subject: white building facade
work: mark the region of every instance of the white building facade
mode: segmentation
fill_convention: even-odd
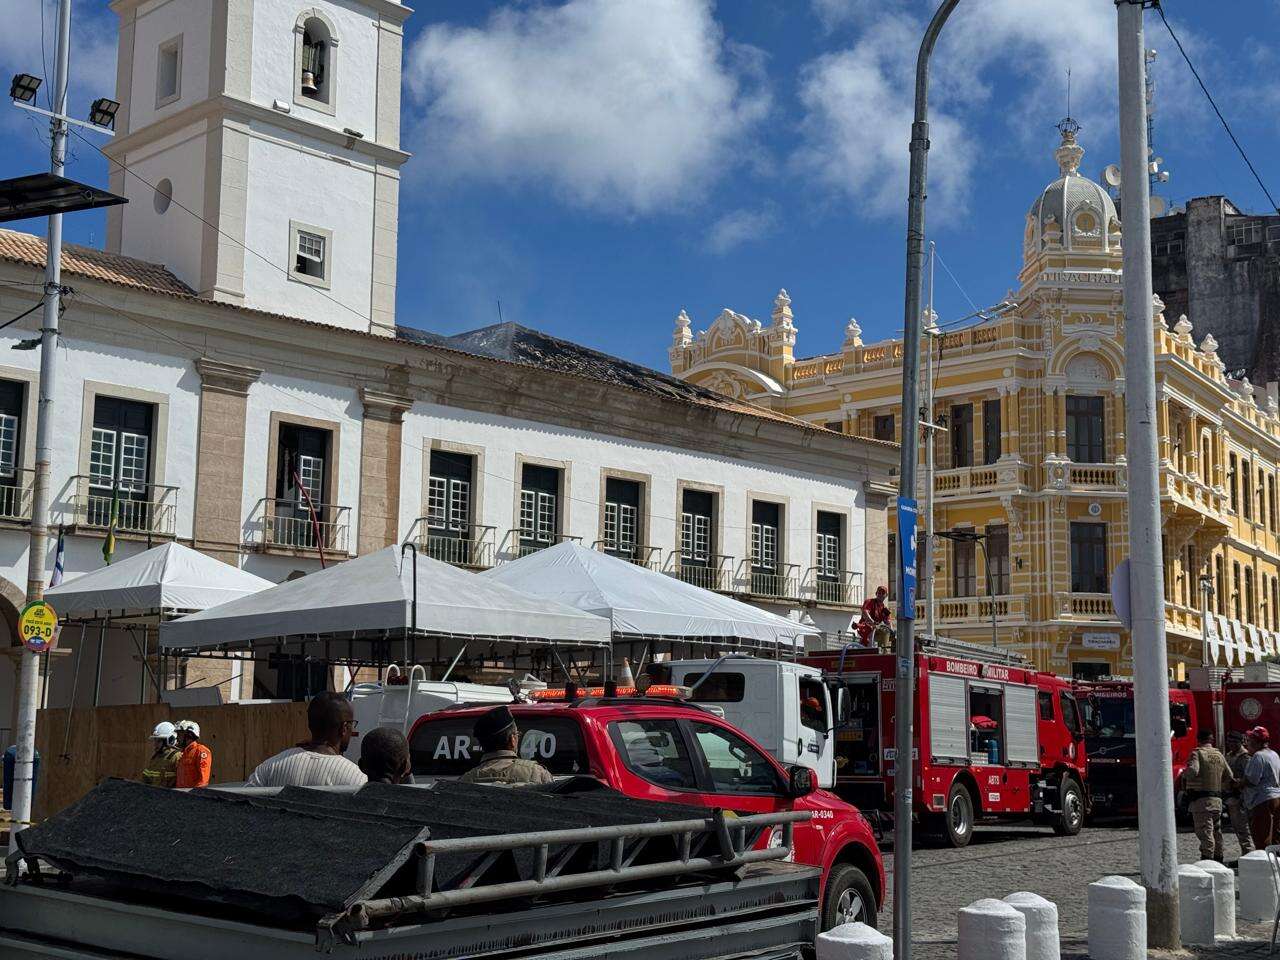
[[[171,538],[276,582],[408,539],[428,554],[471,569],[485,569],[568,538],[835,631],[847,626],[868,582],[883,582],[888,479],[897,459],[896,445],[847,436],[735,401],[633,364],[511,325],[448,339],[395,325],[395,259],[398,175],[400,45],[407,8],[389,0],[289,3],[278,0],[115,0],[121,20],[119,126],[112,186],[130,202],[112,210],[107,251],[69,246],[64,252],[65,301],[53,411],[52,527],[65,533],[67,580],[100,567],[115,499],[116,561]],[[0,648],[14,652],[27,561],[39,354],[10,348],[34,333],[39,312],[0,331]],[[157,699],[155,638],[122,629],[80,631],[65,629],[43,685],[45,705],[133,703]],[[44,242],[29,234],[0,230],[0,314],[15,317],[41,297]],[[223,699],[295,695],[283,667],[190,661],[162,684],[218,685]],[[0,659],[0,744],[11,739],[17,656]]]

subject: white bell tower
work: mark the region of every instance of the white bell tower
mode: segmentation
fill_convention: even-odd
[[[409,155],[400,150],[400,95],[403,24],[412,11],[395,0],[113,0],[120,22],[117,76],[117,136],[106,152],[133,173],[111,166],[111,189],[131,201],[108,212],[108,250],[165,265],[202,296],[343,327],[390,334],[394,333],[399,172]]]

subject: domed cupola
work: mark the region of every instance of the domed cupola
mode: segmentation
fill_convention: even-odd
[[[1055,249],[1078,253],[1118,253],[1120,245],[1120,224],[1113,200],[1104,188],[1078,173],[1084,151],[1077,141],[1079,123],[1069,117],[1057,125],[1062,139],[1054,154],[1062,175],[1046,187],[1028,212],[1023,255],[1027,260],[1043,251]]]

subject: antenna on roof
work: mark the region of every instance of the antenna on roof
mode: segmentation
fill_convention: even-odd
[[[498,318],[500,325],[504,322],[503,320],[501,303],[500,298],[496,298]]]
[[[1071,85],[1072,71],[1069,66],[1066,71],[1067,75],[1066,96],[1066,116],[1071,117]]]

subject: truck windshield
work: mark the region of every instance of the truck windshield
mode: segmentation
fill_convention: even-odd
[[[1089,719],[1088,726],[1092,737],[1103,739],[1135,739],[1135,717],[1133,700],[1126,698],[1091,698],[1086,709]]]

